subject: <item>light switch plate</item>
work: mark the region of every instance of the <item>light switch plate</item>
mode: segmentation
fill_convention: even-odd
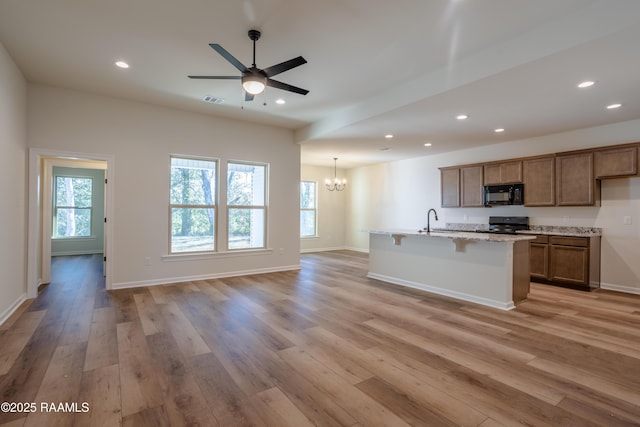
[[[623,219],[623,224],[626,225],[632,225],[632,217],[630,216],[624,216]]]

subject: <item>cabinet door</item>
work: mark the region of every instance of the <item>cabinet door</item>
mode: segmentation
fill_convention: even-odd
[[[626,147],[624,148],[612,149],[595,152],[595,177],[600,178],[615,177],[632,176],[636,175],[638,171],[637,164],[637,147]]]
[[[515,183],[521,183],[523,178],[522,173],[522,161],[519,160],[515,161],[511,161],[499,163],[484,164],[484,185]]]
[[[480,165],[460,168],[461,191],[462,197],[461,206],[466,207],[476,207],[483,206],[483,199],[482,195],[483,185],[483,166]]]
[[[501,184],[501,179],[500,164],[485,164],[484,167],[484,184],[486,185],[497,184]]]
[[[500,164],[500,175],[501,183],[519,183],[523,182],[522,167],[522,161],[512,161],[510,162],[505,162]]]
[[[532,278],[549,279],[548,269],[549,263],[549,245],[545,243],[534,243],[533,241],[530,245],[530,274]]]
[[[595,194],[595,181],[593,167],[593,152],[587,153],[563,155],[556,157],[556,186],[557,202],[558,206],[590,206],[594,205],[596,201]]]
[[[589,247],[565,246],[551,244],[550,247],[550,279],[554,281],[581,286],[589,287]]]
[[[523,161],[524,200],[525,206],[554,206],[556,202],[555,193],[555,157],[544,157],[546,158],[528,159]]]
[[[460,177],[459,168],[450,168],[448,169],[441,169],[441,207],[460,207]]]

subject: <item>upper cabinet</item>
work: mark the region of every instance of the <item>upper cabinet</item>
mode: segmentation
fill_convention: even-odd
[[[482,192],[483,186],[483,165],[474,165],[461,167],[441,168],[441,206],[445,208],[448,207],[479,207],[483,206]]]
[[[460,168],[441,168],[441,207],[460,207]]]
[[[442,207],[474,207],[483,206],[482,186],[518,183],[524,183],[524,206],[597,206],[600,202],[600,181],[603,179],[640,176],[640,142],[634,143],[588,149],[562,153],[476,164],[464,165],[441,168],[441,185]]]
[[[483,206],[483,199],[482,195],[483,185],[483,165],[478,165],[476,166],[460,167],[461,195],[461,206],[466,207],[479,207]]]
[[[594,152],[587,152],[583,153],[559,155],[556,156],[556,184],[557,206],[594,206],[599,200],[597,196],[597,183],[594,174]]]
[[[555,206],[556,202],[555,190],[556,186],[555,177],[555,156],[548,156],[548,157],[528,159],[523,160],[524,200],[525,206]]]
[[[519,160],[517,161],[511,161],[487,164],[484,165],[484,184],[487,185],[495,184],[518,183],[523,182],[523,162]]]
[[[605,178],[634,176],[638,174],[638,148],[632,145],[631,147],[604,149],[595,152],[595,175],[596,179]]]

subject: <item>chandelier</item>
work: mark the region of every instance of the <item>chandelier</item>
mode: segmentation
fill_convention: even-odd
[[[336,166],[338,158],[333,158],[334,160],[334,179],[333,184],[330,179],[326,179],[325,184],[326,188],[330,191],[341,191],[345,189],[346,185],[346,179],[340,180],[337,177],[337,166]]]

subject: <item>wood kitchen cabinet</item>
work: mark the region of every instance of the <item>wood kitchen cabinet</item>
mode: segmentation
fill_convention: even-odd
[[[483,189],[483,166],[481,165],[474,166],[462,167],[460,169],[461,195],[461,207],[479,207],[483,206],[483,197],[482,193]]]
[[[558,206],[591,206],[596,205],[599,200],[599,184],[596,180],[594,175],[593,152],[560,155],[556,155],[556,194]]]
[[[484,165],[484,184],[487,185],[495,184],[518,183],[523,182],[522,167],[522,161],[518,160],[516,161],[511,161],[487,164]]]
[[[541,236],[536,236],[536,240],[530,241],[530,274],[532,279],[536,278],[545,280],[549,280],[549,253],[548,236]]]
[[[441,176],[441,207],[460,207],[460,168],[456,167],[457,168],[440,168]]]
[[[594,159],[595,176],[597,179],[634,176],[638,174],[638,149],[634,146],[629,147],[618,148],[596,151]]]
[[[586,290],[600,287],[600,237],[537,236],[536,240],[530,242],[530,268],[531,280],[549,284],[553,284]]]
[[[524,198],[524,202],[525,206],[555,206],[556,202],[555,187],[556,189],[555,174],[555,156],[546,156],[548,157],[526,159],[522,162],[523,166]]]

